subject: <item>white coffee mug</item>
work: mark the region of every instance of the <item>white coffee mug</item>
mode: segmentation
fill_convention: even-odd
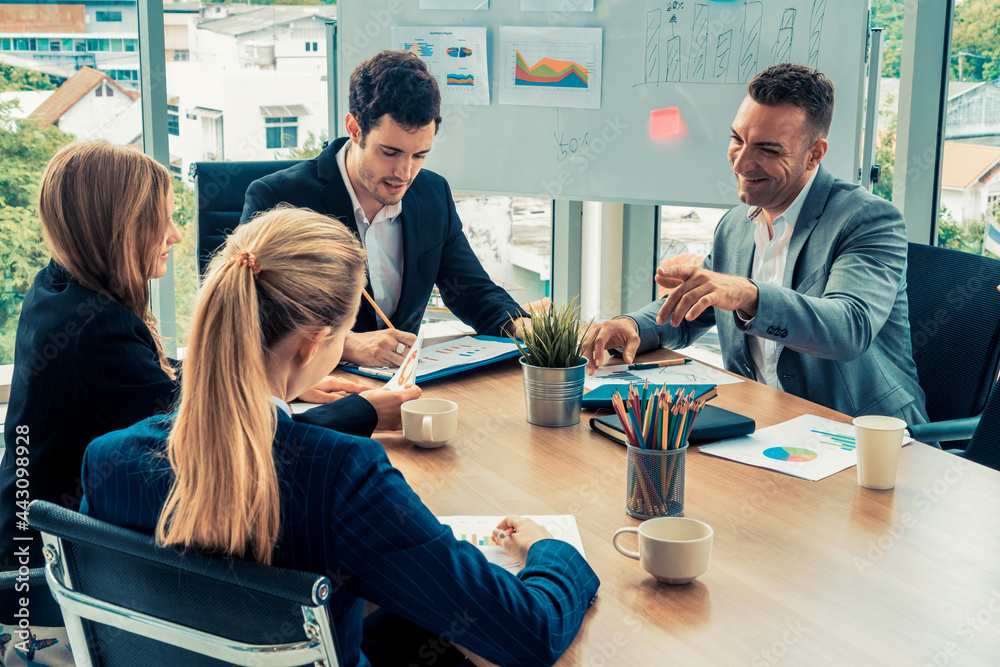
[[[904,431],[906,424],[903,420],[887,416],[867,415],[853,419],[856,430],[856,443],[858,484],[866,489],[894,489]]]
[[[648,520],[636,527],[621,528],[614,534],[613,543],[616,549],[625,556],[638,560],[644,569],[662,583],[674,585],[686,584],[707,572],[710,564],[713,539],[713,529],[699,520],[680,517],[661,517]],[[618,542],[619,536],[626,533],[637,533],[639,542],[639,552],[624,549]]]
[[[402,403],[401,414],[404,437],[418,447],[429,448],[439,447],[456,434],[458,423],[458,404],[450,400],[437,398],[421,398]]]

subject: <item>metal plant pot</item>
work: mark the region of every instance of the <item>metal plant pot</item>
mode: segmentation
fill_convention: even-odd
[[[523,372],[527,419],[530,424],[542,426],[566,426],[580,423],[581,408],[587,359],[580,356],[581,364],[570,368],[550,368],[533,366],[525,364],[523,356],[520,360]]]

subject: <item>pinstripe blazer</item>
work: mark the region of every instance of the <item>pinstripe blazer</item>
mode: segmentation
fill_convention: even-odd
[[[529,552],[527,566],[517,577],[488,561],[472,544],[455,540],[450,529],[440,524],[389,461],[381,445],[371,440],[293,422],[279,410],[274,451],[279,469],[282,526],[273,564],[327,575],[335,585],[329,606],[346,666],[369,665],[361,650],[363,600],[372,601],[501,665],[547,665],[555,662],[571,643],[600,584],[594,571],[570,544],[552,539],[536,543]],[[147,532],[153,530],[171,482],[170,465],[162,454],[173,418],[158,416],[95,440],[86,451],[82,473],[86,492],[82,511],[104,521]]]
[[[30,499],[44,499],[76,510],[82,495],[78,468],[87,444],[97,436],[126,427],[152,415],[170,410],[180,385],[161,370],[153,337],[144,321],[112,299],[83,287],[54,261],[38,273],[24,301],[16,335],[13,383],[4,432],[8,452],[0,466],[0,570],[16,569],[20,564],[14,556],[15,494],[15,452],[19,427],[30,449],[27,469],[30,479]],[[379,419],[372,405],[356,394],[296,416],[296,420],[369,436]],[[39,547],[30,551],[32,568],[45,563]]]
[[[926,422],[925,397],[918,381],[912,354],[906,288],[907,237],[904,220],[898,210],[890,203],[857,186],[834,178],[821,165],[793,231],[781,286],[756,283],[759,290],[758,314],[746,329],[733,313],[708,309],[697,319],[677,327],[655,324],[663,298],[630,315],[639,325],[642,352],[659,346],[686,347],[715,323],[726,369],[753,379],[747,336],[766,338],[777,342],[777,374],[783,390],[852,416],[875,414],[898,416],[911,424]],[[749,207],[741,204],[726,214],[715,231],[712,251],[701,266],[729,275],[750,276],[754,250],[754,224],[747,219]]]

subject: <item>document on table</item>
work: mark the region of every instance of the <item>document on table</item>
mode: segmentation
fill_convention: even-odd
[[[524,568],[524,564],[508,556],[502,547],[492,543],[492,533],[505,516],[440,516],[439,521],[451,528],[456,539],[473,544],[486,556],[487,560],[515,574]],[[565,541],[574,547],[582,556],[586,557],[575,516],[570,515],[525,516],[548,529],[555,539]]]
[[[626,384],[635,382],[642,383],[647,380],[652,384],[685,385],[722,385],[742,382],[742,379],[692,359],[691,363],[680,365],[641,370],[628,370],[628,365],[603,366],[596,371],[594,375],[585,377],[585,387],[589,390],[608,384]]]
[[[812,415],[803,415],[785,422],[758,430],[752,435],[738,437],[699,447],[700,452],[755,466],[770,469],[807,480],[817,481],[857,464],[857,456],[855,448],[855,427],[851,424],[842,423]],[[904,437],[903,446],[913,441],[911,437]]]

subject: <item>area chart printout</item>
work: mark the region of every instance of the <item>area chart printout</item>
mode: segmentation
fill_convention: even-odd
[[[601,28],[535,28],[506,26],[499,29],[503,61],[502,67],[504,79],[499,101],[503,104],[600,109],[601,105],[602,49],[603,34]]]
[[[792,420],[759,430],[751,435],[725,440],[698,448],[701,452],[760,467],[767,468],[800,478],[817,481],[857,464],[855,426],[811,415],[803,415]],[[913,440],[907,436],[903,441],[904,446]]]
[[[444,104],[470,105],[489,105],[490,101],[486,44],[486,29],[482,27],[401,27],[392,27],[391,37],[394,48],[410,51],[422,59],[438,83]]]
[[[503,521],[504,516],[440,516],[437,520],[451,528],[456,539],[473,544],[484,554],[489,562],[497,565],[515,574],[524,568],[524,563],[507,555],[503,548],[492,542],[492,531]],[[525,516],[547,529],[555,539],[567,542],[578,550],[581,555],[585,557],[583,546],[575,516],[571,515],[545,515],[543,516]]]

